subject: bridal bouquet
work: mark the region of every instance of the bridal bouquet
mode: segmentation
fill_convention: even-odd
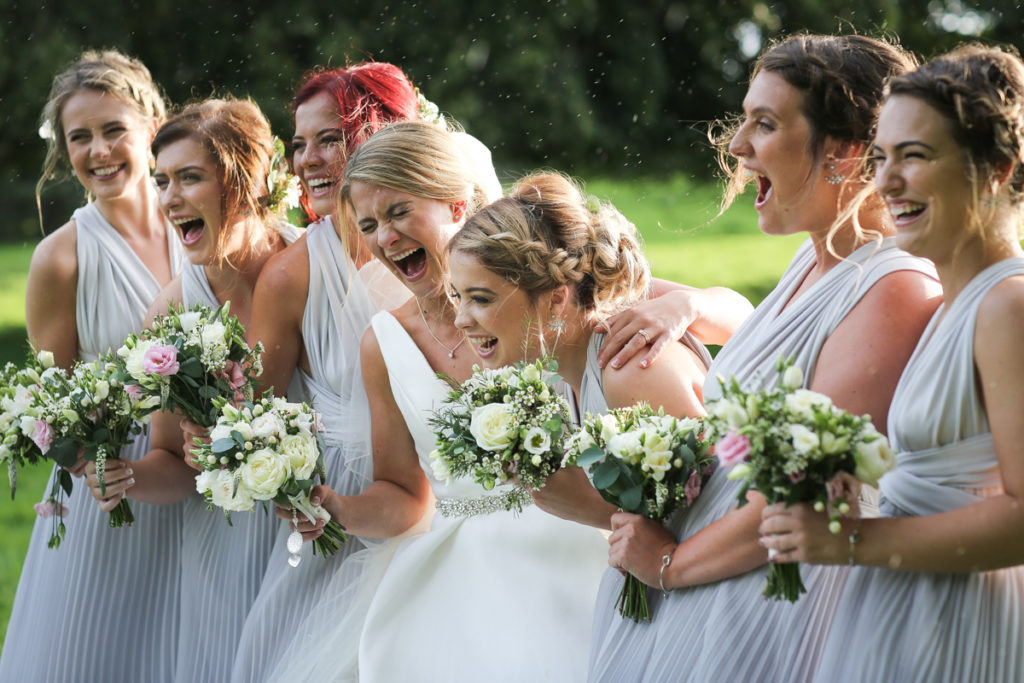
[[[196,463],[204,469],[196,478],[196,489],[213,506],[222,507],[229,522],[231,511],[252,511],[256,501],[273,501],[280,505],[293,507],[293,523],[300,512],[311,522],[327,520],[322,535],[314,541],[314,553],[318,551],[326,556],[335,554],[346,539],[343,529],[321,506],[311,504],[309,492],[314,484],[314,477],[325,478],[323,458],[323,429],[316,414],[308,404],[290,403],[283,399],[263,397],[254,403],[245,403],[236,408],[223,398],[215,399],[220,413],[210,434],[210,443],[202,444],[195,451]],[[302,538],[296,530],[286,540],[292,556],[289,561],[293,567],[298,565]]]
[[[676,510],[687,507],[696,499],[714,466],[709,443],[704,437],[705,425],[700,419],[667,417],[662,410],[656,412],[647,404],[641,403],[632,407],[615,409],[601,416],[587,416],[580,430],[569,439],[566,448],[565,465],[589,466],[593,484],[607,501],[624,510],[661,522]],[[650,611],[645,584],[628,573],[616,603],[621,615],[636,621],[650,621]]]
[[[488,491],[500,483],[516,482],[527,490],[538,490],[561,467],[564,449],[564,436],[571,419],[567,402],[554,386],[562,379],[556,374],[557,364],[551,359],[541,359],[531,363],[522,362],[497,369],[482,369],[475,365],[473,375],[460,385],[450,378],[441,376],[453,386],[446,400],[429,419],[437,439],[437,449],[430,454],[434,475],[441,481],[470,475]],[[507,499],[507,509],[518,508],[528,498],[521,494]]]
[[[159,398],[144,395],[125,386],[118,378],[118,367],[114,357],[110,355],[94,362],[79,362],[72,368],[70,401],[71,409],[77,413],[75,458],[78,447],[82,449],[84,460],[95,462],[96,474],[101,492],[106,493],[104,476],[107,457],[116,457],[124,446],[132,441],[132,436],[139,434],[159,404]],[[115,528],[131,525],[135,518],[125,497],[110,513],[109,524]]]
[[[257,377],[262,373],[261,355],[262,345],[252,349],[244,341],[244,328],[235,316],[230,316],[228,303],[215,310],[197,303],[189,309],[171,307],[168,314],[157,318],[149,329],[129,337],[117,352],[122,368],[117,378],[136,394],[159,397],[161,411],[180,410],[190,421],[205,427],[213,426],[220,411],[213,400],[222,397],[239,402],[252,399]]]
[[[708,404],[710,427],[716,442],[716,454],[722,466],[731,467],[728,478],[742,482],[738,497],[738,506],[745,505],[748,490],[759,491],[770,503],[810,503],[819,511],[830,510],[830,531],[840,532],[839,516],[850,512],[850,503],[842,498],[838,475],[846,473],[871,486],[894,465],[894,457],[886,438],[875,430],[868,416],[856,416],[834,406],[827,396],[802,388],[803,371],[784,358],[777,366],[781,381],[775,389],[750,393],[741,391],[735,377],[728,384],[722,378],[723,398]],[[800,577],[798,564],[770,564],[764,594],[766,598],[783,599],[795,602],[806,590]]]

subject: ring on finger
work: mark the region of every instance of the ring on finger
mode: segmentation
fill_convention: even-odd
[[[639,328],[635,334],[641,336],[645,340],[646,344],[651,344],[651,339],[649,335],[643,328]]]

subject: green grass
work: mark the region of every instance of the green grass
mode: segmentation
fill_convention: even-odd
[[[718,189],[710,186],[695,186],[680,175],[660,180],[595,180],[587,184],[587,192],[612,201],[642,231],[648,256],[656,276],[696,286],[725,285],[738,290],[756,303],[769,292],[788,263],[800,241],[800,237],[768,238],[757,231],[757,219],[749,197],[743,197],[723,216],[711,222],[717,211]],[[11,501],[4,485],[0,483],[0,523],[4,531],[0,538],[0,641],[4,636],[24,556],[35,517],[31,504],[41,499],[50,468],[38,467],[20,472],[17,500]],[[0,245],[0,362],[23,360],[25,351],[24,310],[25,283],[32,245]]]

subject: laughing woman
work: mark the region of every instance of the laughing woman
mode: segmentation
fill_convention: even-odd
[[[208,100],[185,108],[160,128],[151,146],[156,159],[155,179],[163,212],[178,229],[188,261],[180,278],[174,279],[151,306],[149,317],[167,312],[168,304],[217,306],[230,301],[231,311],[248,328],[252,317],[254,284],[268,259],[298,237],[298,231],[282,221],[269,204],[267,180],[275,148],[268,123],[256,104],[241,100]],[[154,414],[152,451],[127,472],[117,466],[107,469],[105,493],[100,491],[91,469],[88,479],[102,508],[116,504],[123,492],[131,499],[166,505],[183,499],[181,621],[175,681],[227,681],[244,620],[260,587],[277,529],[276,518],[260,510],[233,513],[231,527],[220,512],[208,510],[204,499],[195,493],[194,471],[185,463],[183,451],[184,436],[177,417],[172,413]],[[125,657],[134,656],[128,643]]]
[[[465,332],[486,367],[496,368],[548,354],[557,359],[559,372],[577,396],[577,414],[605,414],[611,408],[631,406],[642,401],[680,418],[704,415],[699,394],[712,359],[704,347],[686,333],[683,344],[666,344],[656,372],[648,372],[635,362],[619,370],[602,371],[597,359],[606,335],[592,333],[593,324],[646,298],[651,276],[634,226],[611,205],[589,204],[575,184],[559,174],[543,173],[521,179],[508,197],[497,201],[474,214],[450,242],[453,293],[459,304],[455,325]],[[607,530],[616,507],[604,501],[581,468],[568,468],[554,475],[536,498],[541,508],[568,519]]]
[[[853,569],[831,630],[818,681],[1018,681],[1024,679],[1024,566],[1024,422],[1024,357],[1019,350],[1024,334],[1024,253],[1019,240],[1024,194],[1024,65],[1015,53],[971,45],[931,61],[913,73],[893,79],[880,118],[874,149],[877,187],[895,216],[899,243],[910,252],[934,260],[944,291],[944,303],[932,320],[900,380],[892,404],[889,433],[898,452],[896,469],[881,480],[882,518],[846,521],[843,534],[833,537],[824,530],[828,523],[804,506],[767,508],[762,526],[766,545],[781,552],[777,560],[866,565]]]
[[[359,368],[359,344],[374,312],[395,307],[408,298],[408,290],[377,261],[372,259],[357,235],[348,235],[346,219],[338,214],[338,192],[346,160],[371,133],[390,122],[418,117],[417,91],[399,67],[384,63],[366,63],[312,74],[298,90],[294,99],[293,167],[302,184],[304,205],[309,213],[319,217],[294,244],[269,260],[257,283],[250,338],[264,342],[262,388],[284,395],[294,374],[300,390],[289,398],[310,401],[322,416],[328,449],[324,453],[328,482],[335,491],[356,495],[369,484],[368,416]],[[311,545],[305,545],[299,567],[288,566],[286,541],[290,522],[278,520],[278,536],[257,598],[246,620],[231,676],[240,683],[267,680],[290,643],[281,633],[293,633],[306,613],[328,593],[329,586],[355,582],[362,565],[347,560],[363,544],[354,536],[332,558],[312,557]],[[346,611],[340,590],[331,594],[338,612]]]
[[[53,350],[57,364],[67,369],[78,358],[91,360],[119,345],[131,333],[141,330],[147,308],[176,273],[181,246],[160,212],[149,174],[148,148],[157,127],[164,118],[164,102],[147,69],[137,61],[111,51],[87,53],[55,78],[43,115],[43,130],[48,132],[48,152],[41,187],[61,161],[67,162],[92,201],[75,212],[70,222],[42,240],[34,252],[27,285],[26,318],[29,337],[35,348]],[[178,630],[181,506],[138,506],[133,527],[114,531],[83,485],[78,485],[68,498],[67,537],[56,551],[47,548],[51,520],[37,519],[17,591],[0,662],[0,681],[89,681],[168,680],[173,676]],[[118,455],[124,461],[135,461],[149,450],[149,436],[141,435]]]
[[[876,196],[869,197],[858,212],[847,210],[872,185],[859,166],[871,140],[886,78],[912,68],[913,60],[895,46],[863,36],[796,36],[768,48],[758,60],[743,105],[745,116],[730,138],[729,151],[738,162],[734,179],[748,172],[757,177],[759,226],[766,234],[810,233],[780,282],[718,354],[703,389],[706,401],[720,396],[719,376],[734,376],[746,391],[765,389],[777,384],[777,359],[792,356],[805,373],[807,387],[829,395],[837,405],[858,414],[868,413],[883,428],[895,384],[939,298],[929,264],[895,248],[891,215]],[[607,613],[597,621],[591,672],[592,680],[696,681],[721,680],[800,681],[811,677],[823,647],[825,632],[847,575],[843,567],[803,572],[808,593],[795,604],[766,601],[761,595],[767,552],[757,543],[763,497],[751,493],[744,508],[735,508],[738,485],[718,470],[695,503],[674,522],[673,533],[634,514],[615,514],[609,559],[614,568],[628,571],[650,585],[673,591],[652,599],[653,623],[637,624]],[[623,579],[612,569],[601,588],[608,604]]]

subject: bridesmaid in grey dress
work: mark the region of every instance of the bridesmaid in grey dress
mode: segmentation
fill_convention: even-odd
[[[775,385],[778,357],[794,355],[809,388],[828,394],[841,408],[872,415],[877,425],[884,425],[891,395],[901,371],[939,298],[928,264],[899,251],[892,242],[893,223],[876,196],[853,203],[871,188],[859,165],[870,141],[886,77],[909,70],[913,61],[896,47],[861,36],[799,36],[770,47],[759,59],[744,104],[745,117],[729,137],[729,152],[738,159],[734,180],[745,170],[757,179],[759,226],[766,234],[810,233],[779,283],[716,357],[704,388],[705,401],[721,394],[717,376],[735,376],[747,391]],[[809,679],[819,658],[827,626],[846,577],[842,569],[803,571],[808,593],[795,604],[766,601],[762,596],[767,555],[757,541],[763,498],[752,493],[743,509],[735,506],[738,485],[716,471],[693,507],[671,522],[671,529],[623,512],[613,516],[609,570],[599,599],[610,602],[622,583],[617,569],[629,571],[647,584],[667,589],[652,599],[653,623],[637,624],[606,611],[596,617],[590,676],[597,681],[728,680],[796,681]]]
[[[255,103],[241,100],[211,100],[191,105],[162,125],[151,145],[156,158],[155,179],[163,211],[178,229],[188,260],[181,276],[168,285],[150,308],[149,318],[167,311],[168,304],[202,304],[215,308],[230,301],[232,314],[247,326],[252,316],[254,283],[267,260],[297,238],[299,231],[283,222],[268,202],[267,177],[274,149],[269,124]],[[181,622],[174,680],[220,682],[228,679],[244,620],[260,588],[277,529],[276,519],[265,510],[233,513],[230,527],[220,510],[208,510],[204,499],[195,493],[194,472],[185,462],[183,432],[175,413],[158,413],[153,420],[152,451],[133,467],[134,474],[126,478],[123,470],[108,469],[106,496],[101,493],[90,476],[94,494],[103,506],[116,502],[125,490],[128,497],[157,504],[184,500],[181,558]]]
[[[893,79],[881,115],[874,149],[877,187],[896,218],[897,240],[907,251],[934,260],[946,299],[927,328],[898,385],[890,414],[890,436],[898,453],[896,469],[881,479],[881,518],[845,521],[842,535],[825,533],[826,521],[805,506],[767,508],[761,529],[765,544],[781,553],[778,560],[865,565],[853,569],[836,613],[818,675],[819,681],[1024,681],[1024,485],[1024,357],[1019,351],[1024,332],[1024,252],[1019,241],[1024,164],[1024,65],[1016,55],[996,48],[968,46],[933,60],[915,72]]]
[[[71,221],[41,241],[34,252],[28,280],[26,314],[29,337],[36,349],[51,349],[59,366],[68,368],[76,358],[93,359],[122,343],[125,336],[142,328],[147,307],[177,272],[181,246],[158,209],[157,196],[149,175],[148,148],[155,130],[164,117],[165,103],[143,64],[115,52],[88,52],[55,79],[43,116],[43,132],[48,131],[48,154],[43,179],[49,178],[60,160],[66,161],[93,201],[76,211]],[[67,537],[58,550],[47,549],[51,520],[36,520],[0,659],[0,681],[165,681],[173,676],[178,635],[180,506],[134,506],[136,520],[131,529],[109,529],[107,515],[94,504],[88,490],[80,480],[68,500]],[[125,462],[135,461],[149,450],[149,436],[143,433],[119,454]],[[84,462],[73,471],[80,476]]]
[[[299,89],[294,100],[293,167],[303,186],[303,205],[315,220],[295,243],[269,261],[257,283],[250,339],[264,342],[262,387],[283,394],[294,374],[298,390],[289,392],[290,399],[310,401],[322,416],[328,448],[324,454],[329,486],[347,495],[360,493],[372,479],[369,454],[369,416],[359,368],[359,344],[374,312],[397,307],[408,297],[408,290],[362,247],[362,240],[348,234],[338,213],[338,186],[347,156],[376,128],[390,121],[416,118],[418,105],[415,89],[400,68],[376,61],[313,74]],[[268,680],[309,610],[324,598],[329,586],[354,581],[359,569],[345,560],[364,545],[353,535],[332,558],[313,557],[311,544],[304,544],[298,568],[289,567],[285,540],[291,530],[288,521],[276,520],[278,535],[256,600],[246,620],[235,659],[232,679],[241,682]],[[331,591],[332,606],[339,612],[344,612],[343,592]]]

